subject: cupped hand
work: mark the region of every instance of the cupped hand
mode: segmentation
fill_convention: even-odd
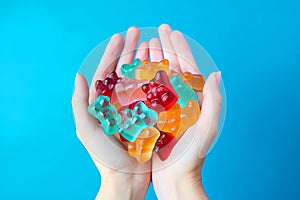
[[[133,26],[127,31],[125,42],[122,36],[117,34],[112,37],[107,47],[93,78],[90,89],[89,88],[85,78],[81,75],[76,75],[76,85],[72,102],[76,125],[77,135],[84,145],[90,154],[101,174],[101,188],[97,197],[104,199],[142,199],[146,192],[150,181],[151,161],[149,161],[144,164],[140,164],[133,158],[128,155],[116,137],[106,135],[95,118],[90,115],[87,111],[87,106],[95,100],[95,80],[104,79],[110,72],[115,71],[121,76],[121,65],[125,63],[131,63],[134,56],[134,51],[139,38],[139,30]],[[216,134],[221,103],[221,96],[219,91],[220,77],[220,73],[213,73],[207,78],[203,93],[203,99],[201,109],[201,114],[196,124],[189,128],[175,146],[172,153],[166,161],[161,161],[154,152],[152,160],[152,179],[156,194],[161,199],[208,199],[203,189],[200,175],[206,154]],[[145,61],[150,55],[151,61],[159,61],[164,58],[169,59],[171,69],[182,73],[188,71],[195,73],[199,73],[197,66],[189,47],[183,35],[177,31],[172,31],[168,25],[161,25],[159,29],[160,40],[157,38],[150,39],[149,43],[145,42],[141,43],[135,57]]]
[[[84,76],[77,74],[76,77],[74,94],[72,100],[73,111],[75,119],[77,135],[91,156],[101,175],[101,186],[97,198],[106,199],[143,199],[150,182],[151,160],[143,164],[139,164],[134,158],[129,156],[127,151],[123,147],[116,137],[106,135],[95,118],[88,113],[87,109],[89,104],[95,101],[95,82],[100,79],[104,79],[111,71],[116,71],[119,76],[121,75],[121,65],[125,63],[131,63],[134,56],[134,52],[139,38],[140,32],[138,28],[132,27],[128,29],[125,40],[120,34],[113,35],[107,46],[102,58],[94,75],[90,88]],[[136,58],[143,60],[148,59],[148,42],[142,42],[139,47],[136,54]]]
[[[201,175],[202,168],[206,154],[216,135],[218,128],[218,121],[222,100],[219,89],[220,79],[220,72],[213,72],[207,79],[203,91],[201,113],[197,122],[191,127],[185,133],[176,144],[172,152],[167,160],[161,161],[155,153],[152,158],[152,180],[155,191],[159,199],[206,199],[208,198],[202,186]],[[164,24],[159,27],[160,42],[158,39],[152,39],[149,43],[149,53],[152,60],[160,60],[164,58],[169,59],[171,69],[181,73],[188,71],[192,73],[200,73],[188,44],[183,35],[178,31],[172,31],[169,25]]]

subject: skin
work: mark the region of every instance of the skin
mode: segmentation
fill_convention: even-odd
[[[219,90],[219,86],[221,75],[219,71],[211,74],[206,81],[203,92],[203,98],[201,114],[197,123],[188,130],[177,143],[168,159],[162,162],[155,153],[150,161],[140,164],[125,151],[116,137],[104,134],[95,118],[90,115],[87,111],[87,106],[95,100],[95,87],[89,87],[85,78],[79,74],[76,75],[74,94],[72,100],[73,110],[75,119],[77,135],[90,154],[101,175],[101,185],[96,199],[143,199],[149,186],[151,175],[153,184],[156,194],[159,199],[208,199],[202,185],[201,174],[206,154],[217,132],[219,114],[222,99]],[[189,71],[193,73],[199,73],[195,61],[188,45],[183,35],[178,31],[172,31],[169,25],[164,24],[159,27],[160,39],[154,38],[147,42],[142,42],[138,48],[136,54],[136,58],[143,60],[147,59],[149,54],[153,61],[159,61],[164,58],[168,59],[173,69],[179,72]],[[128,28],[125,40],[121,35],[117,34],[112,37],[99,64],[92,81],[91,86],[94,86],[96,80],[105,78],[110,72],[115,70],[121,76],[121,65],[132,61],[140,33],[139,29],[135,27]],[[118,61],[119,52],[122,55]]]
[[[156,194],[159,199],[208,199],[202,185],[201,173],[205,158],[207,152],[217,132],[219,113],[222,99],[219,90],[220,78],[220,72],[213,73],[207,78],[203,92],[203,99],[200,117],[196,124],[189,128],[175,146],[169,158],[165,161],[161,161],[156,154],[152,159],[152,178],[153,184]],[[193,73],[200,73],[197,66],[190,49],[183,35],[178,31],[171,31],[171,29],[168,25],[164,24],[159,27],[159,31],[162,47],[158,46],[155,47],[163,49],[164,58],[170,59],[174,59],[173,63],[179,63],[172,69],[182,73],[189,71]],[[157,59],[162,59],[162,57],[157,57]]]

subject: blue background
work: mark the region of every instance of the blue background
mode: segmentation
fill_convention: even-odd
[[[126,30],[131,24],[140,27],[157,26],[163,23],[169,23],[173,29],[178,29],[196,39],[210,54],[221,71],[227,92],[227,116],[222,135],[217,144],[207,158],[203,173],[204,185],[211,199],[299,199],[300,161],[299,157],[300,147],[299,107],[300,97],[299,91],[300,53],[299,3],[295,1],[216,1],[129,1],[85,1],[81,3],[54,0],[49,2],[31,1],[24,2],[10,1],[0,3],[0,129],[0,199],[93,199],[98,191],[100,176],[84,148],[76,137],[71,106],[71,99],[75,74],[84,59],[95,46],[114,33]],[[156,199],[152,186],[147,195],[147,199]]]

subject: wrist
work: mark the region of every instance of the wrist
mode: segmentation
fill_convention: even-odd
[[[175,174],[169,173],[167,171],[163,172],[157,172],[153,173],[152,178],[153,182],[153,186],[158,199],[199,199],[204,200],[208,199],[208,197],[203,187],[201,178],[200,173],[192,172],[181,174]],[[158,174],[154,173],[159,173],[159,176]]]
[[[117,199],[130,199],[137,200],[144,199],[144,197],[146,193],[149,186],[150,180],[150,174],[132,174],[118,173],[114,173],[116,174],[102,175],[101,178],[101,185],[96,199],[108,199],[112,200]]]

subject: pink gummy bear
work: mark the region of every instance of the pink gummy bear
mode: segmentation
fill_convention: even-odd
[[[142,91],[141,86],[148,82],[146,81],[148,80],[143,80],[139,81],[135,79],[130,79],[127,77],[123,77],[122,80],[115,85],[114,92],[117,99],[122,106],[126,106],[129,105],[134,102],[138,101],[142,101],[146,100],[146,94]]]

